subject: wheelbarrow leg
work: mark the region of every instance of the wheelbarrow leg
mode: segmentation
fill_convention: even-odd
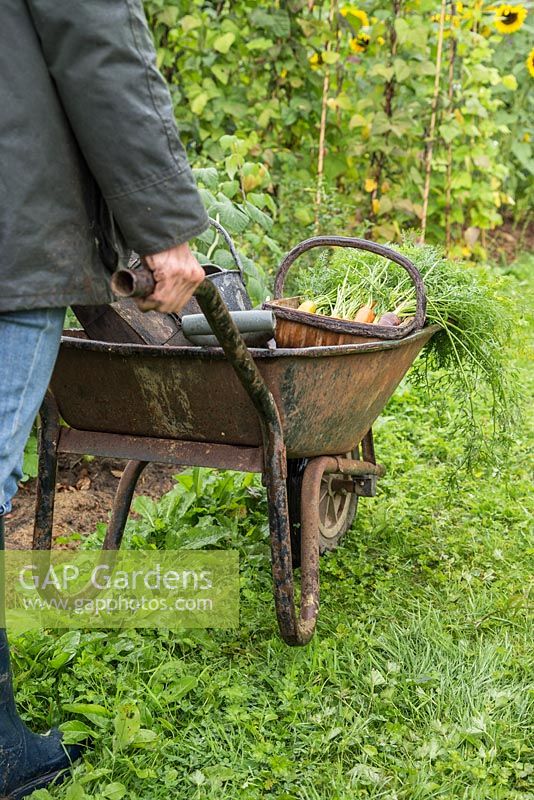
[[[138,479],[149,462],[130,460],[126,466],[120,479],[115,496],[113,505],[112,514],[103,545],[103,550],[118,550],[121,544],[125,526],[130,509],[132,499]]]
[[[55,492],[57,476],[58,445],[59,441],[60,425],[59,413],[55,399],[52,393],[48,390],[40,410],[40,416],[41,424],[39,440],[39,452],[37,485],[33,540],[33,550],[50,550],[52,546],[52,540]]]
[[[116,563],[134,491],[138,480],[142,472],[149,462],[130,460],[123,472],[115,496],[110,523],[100,552],[99,563],[114,568]],[[80,590],[74,594],[69,595],[56,590],[55,586],[49,583],[45,586],[41,580],[37,585],[37,590],[40,596],[48,603],[57,603],[61,601],[63,609],[75,609],[78,600],[88,601],[97,597],[102,590],[90,581]],[[33,564],[35,574],[45,577],[50,566],[51,550],[51,536],[46,538],[46,542],[50,541],[50,545],[46,548],[48,558]]]
[[[39,458],[33,543],[33,550],[51,550],[54,512],[55,492],[57,477],[58,448],[60,428],[60,420],[58,408],[52,393],[48,390],[40,410],[41,425],[39,443]],[[135,487],[142,472],[149,462],[143,461],[129,461],[119,482],[114,501],[111,519],[104,542],[103,549],[116,551],[120,546]]]
[[[374,443],[373,432],[371,427],[363,438],[361,443],[362,453],[362,460],[371,463],[376,464],[376,460]]]

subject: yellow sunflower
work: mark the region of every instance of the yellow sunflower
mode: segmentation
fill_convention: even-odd
[[[529,54],[527,58],[526,63],[528,70],[531,76],[534,78],[534,49],[532,49]]]
[[[495,13],[494,23],[497,30],[503,34],[512,34],[521,28],[527,16],[527,9],[521,5],[511,6],[513,5],[501,5],[494,9]]]
[[[355,38],[351,38],[349,42],[349,46],[352,51],[356,53],[361,53],[366,51],[368,47],[371,40],[371,36],[361,31]]]
[[[445,14],[445,23],[451,24],[455,27],[459,27],[460,23],[460,17],[456,15]],[[440,14],[436,14],[431,17],[432,22],[440,22]]]
[[[356,7],[348,5],[344,5],[341,9],[340,13],[345,17],[349,16],[355,18],[359,20],[362,27],[369,27],[369,20],[368,16],[365,11]]]

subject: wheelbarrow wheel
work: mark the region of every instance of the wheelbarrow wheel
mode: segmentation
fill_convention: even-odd
[[[357,512],[358,498],[356,494],[335,490],[335,481],[340,479],[340,475],[330,474],[323,477],[321,484],[319,502],[319,546],[321,554],[335,549],[342,538],[352,525]],[[300,541],[301,495],[302,479],[309,459],[288,459],[287,480],[288,508],[291,533],[291,542],[293,566],[300,567]],[[345,454],[348,458],[359,459],[359,448],[355,448],[353,452]]]

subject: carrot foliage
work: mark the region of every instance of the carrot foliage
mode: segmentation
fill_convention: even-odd
[[[511,434],[518,415],[516,380],[509,357],[512,334],[515,330],[519,341],[517,309],[503,291],[505,279],[489,268],[473,267],[446,259],[438,248],[406,241],[397,250],[410,259],[421,273],[427,291],[427,324],[437,323],[441,329],[430,341],[410,372],[410,380],[430,401],[438,403],[442,410],[444,423],[461,443],[461,464],[470,468],[485,463],[494,466]],[[302,296],[315,301],[318,313],[353,319],[357,309],[365,303],[374,303],[377,319],[384,313],[395,311],[402,319],[410,318],[415,312],[415,291],[409,275],[400,267],[371,253],[345,249],[337,249],[322,254],[313,266],[300,271],[296,279],[296,290]]]

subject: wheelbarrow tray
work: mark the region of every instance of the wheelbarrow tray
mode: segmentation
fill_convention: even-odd
[[[293,646],[307,644],[314,634],[319,608],[319,569],[321,510],[325,485],[329,496],[371,496],[384,468],[375,461],[371,427],[411,364],[438,327],[424,327],[426,291],[417,269],[407,258],[375,243],[354,238],[316,237],[295,247],[282,262],[276,280],[275,297],[282,298],[284,277],[289,267],[300,254],[317,246],[345,246],[377,253],[403,266],[413,280],[416,294],[416,315],[403,331],[392,329],[390,337],[377,329],[368,341],[297,349],[247,349],[214,285],[205,279],[194,295],[223,349],[209,348],[112,344],[89,340],[77,331],[64,335],[50,389],[42,406],[33,548],[46,551],[52,548],[53,516],[58,454],[64,452],[114,456],[128,460],[120,478],[102,549],[119,549],[136,484],[145,466],[152,461],[262,472],[268,506],[274,597],[280,631],[284,641]],[[300,558],[300,604],[295,601],[293,550]],[[69,427],[61,427],[60,414]]]
[[[258,415],[221,348],[171,347],[104,343],[84,338],[74,332],[65,332],[52,380],[52,389],[62,417],[71,428],[88,431],[240,446],[261,447],[262,439]],[[422,348],[437,330],[438,326],[429,326],[402,339],[394,341],[372,341],[348,345],[299,349],[250,349],[251,354],[278,407],[289,459],[348,453],[359,443],[380,413]]]

